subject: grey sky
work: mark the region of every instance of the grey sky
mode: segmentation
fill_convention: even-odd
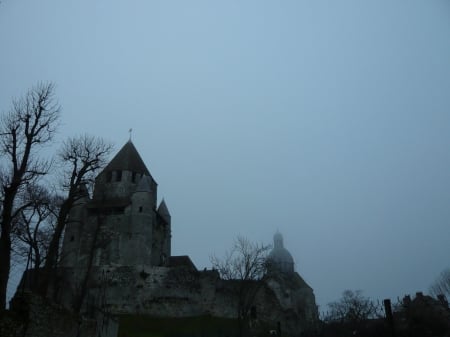
[[[283,233],[285,244],[295,258],[297,270],[314,289],[320,306],[338,298],[344,289],[362,289],[366,295],[382,299],[425,290],[450,260],[450,4],[447,0],[355,1],[108,1],[4,0],[0,5],[0,110],[8,110],[12,97],[20,95],[38,81],[54,81],[57,86],[57,96],[64,109],[59,139],[86,132],[114,141],[118,150],[128,138],[128,128],[133,127],[133,141],[159,185],[159,197],[165,197],[173,219],[173,254],[189,254],[198,268],[209,267],[209,254],[222,255],[237,234],[270,244],[277,228]]]

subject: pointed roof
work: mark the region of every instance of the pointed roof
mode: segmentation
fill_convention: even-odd
[[[131,140],[126,143],[110,162],[105,168],[104,171],[125,170],[139,173],[151,176],[149,171],[143,161],[138,152],[133,144]]]
[[[157,211],[160,216],[165,220],[169,222],[171,217],[164,199],[163,198],[159,206]]]
[[[174,267],[186,267],[193,270],[197,271],[197,269],[196,267],[192,261],[189,256],[183,255],[185,256],[170,256],[169,259],[169,266]]]

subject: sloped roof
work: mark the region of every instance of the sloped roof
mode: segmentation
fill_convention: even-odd
[[[181,266],[187,267],[194,270],[198,270],[197,269],[192,261],[189,256],[184,255],[182,256],[170,256],[169,259],[169,266],[172,267],[183,267]]]
[[[123,170],[131,171],[151,176],[151,175],[135,147],[131,141],[128,141],[121,149],[105,168],[104,171]]]
[[[166,204],[164,200],[165,199],[163,199],[160,204],[157,210],[158,213],[164,220],[169,221],[170,221],[171,216],[169,212]]]

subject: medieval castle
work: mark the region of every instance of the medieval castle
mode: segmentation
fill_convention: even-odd
[[[129,140],[97,177],[92,197],[85,191],[72,210],[66,229],[62,248],[59,274],[62,281],[55,291],[58,301],[67,307],[79,306],[84,313],[94,308],[101,308],[100,312],[116,318],[125,315],[145,315],[149,317],[170,317],[175,318],[205,316],[233,319],[237,318],[240,299],[237,290],[240,280],[222,280],[216,270],[198,270],[188,256],[171,256],[171,216],[164,200],[157,206],[157,185],[133,144]],[[268,258],[272,267],[254,291],[254,296],[251,305],[251,327],[256,328],[262,326],[283,331],[287,335],[298,336],[317,321],[318,313],[312,288],[294,270],[294,260],[284,245],[281,233],[274,235],[274,246]],[[121,321],[116,319],[96,332],[96,336],[116,336]]]

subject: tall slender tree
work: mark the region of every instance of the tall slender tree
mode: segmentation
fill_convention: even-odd
[[[28,205],[20,204],[17,197],[27,185],[34,183],[41,177],[48,173],[50,166],[50,162],[39,158],[38,153],[39,149],[51,142],[57,126],[61,108],[54,98],[54,85],[50,83],[41,83],[32,88],[21,98],[13,101],[11,110],[0,118],[0,152],[2,156],[1,179],[2,194],[1,205],[1,216],[0,223],[1,227],[0,242],[0,315],[5,310],[7,289],[11,263],[11,233],[14,218]]]

